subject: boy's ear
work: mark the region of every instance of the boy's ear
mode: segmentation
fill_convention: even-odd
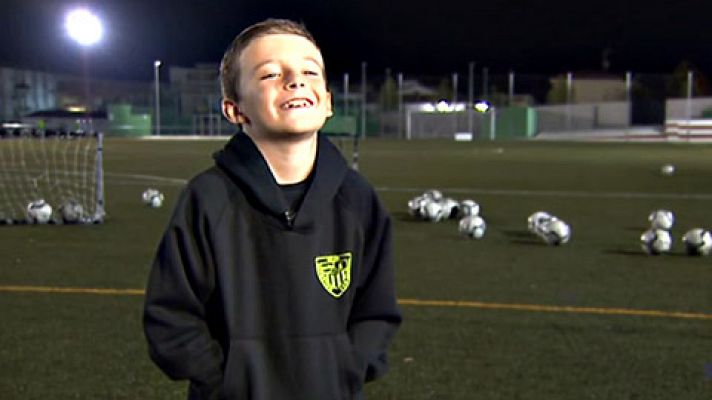
[[[333,109],[332,96],[330,91],[328,91],[326,92],[327,98],[327,118],[333,116]]]
[[[227,99],[222,99],[222,112],[227,120],[234,124],[243,124],[247,122],[246,117],[241,113],[238,105],[234,101]]]

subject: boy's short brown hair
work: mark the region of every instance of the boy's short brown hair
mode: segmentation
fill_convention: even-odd
[[[240,77],[239,62],[240,53],[256,38],[272,34],[291,34],[300,36],[305,38],[311,42],[318,48],[314,38],[304,25],[287,19],[268,19],[250,26],[237,35],[224,54],[220,66],[220,73],[221,89],[223,98],[235,101],[239,101],[239,81]]]

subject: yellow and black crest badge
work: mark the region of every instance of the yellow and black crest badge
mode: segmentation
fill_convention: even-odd
[[[341,297],[347,290],[351,282],[351,271],[352,253],[348,252],[343,254],[319,256],[315,258],[315,263],[316,273],[321,284],[328,293],[337,298]]]

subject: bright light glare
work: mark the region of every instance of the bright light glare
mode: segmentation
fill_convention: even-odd
[[[451,111],[451,108],[447,101],[444,100],[440,100],[436,105],[435,107],[437,111],[442,112],[447,112]]]
[[[490,103],[486,101],[482,100],[483,101],[479,101],[474,104],[474,109],[479,112],[484,113],[488,111],[491,107]]]
[[[67,14],[65,21],[65,27],[70,37],[83,46],[90,46],[100,41],[103,35],[103,28],[99,18],[86,9],[76,9]]]

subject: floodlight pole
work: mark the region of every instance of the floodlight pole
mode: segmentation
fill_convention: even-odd
[[[161,132],[160,113],[160,81],[159,70],[162,63],[160,60],[154,60],[154,70],[155,92],[155,135],[160,136]]]
[[[514,71],[510,70],[509,74],[508,87],[508,104],[511,108],[513,101],[514,95],[515,75]]]
[[[625,134],[626,141],[627,140],[632,121],[632,72],[627,71],[625,75],[626,98],[627,108],[628,106],[627,120]]]
[[[473,126],[473,113],[472,109],[474,104],[474,76],[475,62],[470,62],[468,66],[468,102],[466,110],[467,110],[468,122],[468,131],[474,135]]]
[[[404,98],[403,88],[404,82],[403,73],[397,73],[398,97],[398,138],[402,134],[403,126],[403,120]]]
[[[567,72],[566,77],[566,123],[567,131],[570,132],[572,128],[572,124],[571,105],[573,94],[573,72]]]
[[[693,84],[693,71],[688,69],[687,78],[687,91],[686,102],[687,134],[687,138],[689,142],[691,131],[690,127],[692,116],[692,106]]]
[[[349,99],[348,101],[349,93],[349,75],[348,73],[344,73],[343,78],[343,110],[344,116],[348,117],[349,113]]]
[[[496,135],[496,107],[494,106],[493,105],[489,111],[490,115],[490,140],[494,142]]]

